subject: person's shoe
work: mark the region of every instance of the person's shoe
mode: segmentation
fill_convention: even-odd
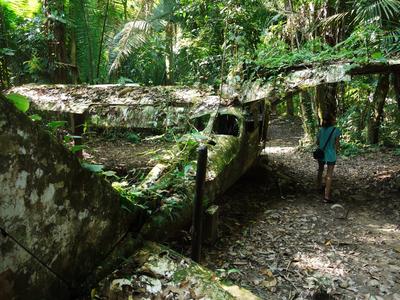
[[[331,199],[324,197],[323,200],[324,203],[333,203],[335,202]]]

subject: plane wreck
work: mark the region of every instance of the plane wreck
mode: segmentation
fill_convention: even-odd
[[[128,230],[134,231],[135,240],[162,240],[172,235],[190,222],[194,183],[194,171],[196,167],[196,148],[200,143],[207,144],[210,150],[206,189],[206,206],[211,205],[218,194],[224,191],[237,180],[244,171],[248,169],[257,157],[260,150],[259,146],[265,136],[268,107],[264,101],[251,103],[243,106],[234,100],[225,100],[215,96],[206,96],[201,104],[181,105],[180,109],[187,110],[189,117],[183,122],[176,122],[181,133],[177,134],[174,141],[155,158],[151,160],[154,166],[143,180],[132,185],[121,180],[115,180],[113,185],[119,196],[110,189],[110,195],[102,194],[96,198],[100,201],[110,200],[113,208],[110,212],[117,210],[125,217],[116,217],[121,220],[120,228],[121,234],[114,236],[115,242],[111,243],[103,251],[111,253],[115,246],[125,235]],[[39,253],[38,258],[65,282],[65,289],[79,290],[81,282],[88,282],[88,278],[93,275],[83,272],[78,272],[76,278],[67,279],[72,269],[57,269],[53,263],[58,264],[59,259],[54,259],[51,255],[43,256],[42,250],[33,250],[27,239],[43,232],[44,228],[55,228],[47,235],[50,241],[56,236],[60,235],[61,225],[57,218],[48,218],[46,206],[43,199],[61,204],[70,197],[67,181],[53,183],[51,178],[56,179],[52,173],[43,176],[54,188],[54,194],[39,190],[37,200],[31,192],[31,186],[36,180],[39,185],[40,179],[35,177],[22,165],[20,171],[25,172],[30,188],[23,191],[24,195],[16,200],[21,209],[13,213],[24,220],[25,228],[36,228],[35,232],[28,235],[26,229],[12,229],[16,226],[7,215],[0,215],[1,224],[7,232],[5,243],[9,245],[11,235],[33,253]],[[15,284],[17,272],[26,272],[28,260],[35,264],[35,258],[25,259],[20,254],[17,262],[10,261],[0,266],[1,282],[11,287],[6,292],[17,297],[31,293],[33,287],[40,297],[47,298],[55,293],[56,287],[41,290],[41,286],[48,280],[58,283],[57,277],[51,271],[50,278],[44,276],[39,280],[31,279],[32,285],[18,291],[13,286],[21,288],[21,284]],[[58,97],[60,106],[52,111],[48,108],[49,103],[45,101],[42,109],[39,98],[31,98],[32,112],[38,113],[43,112],[44,118],[53,119],[60,116],[67,116],[72,112],[65,107],[70,107],[69,101],[62,97]],[[15,192],[19,195],[22,187],[18,184],[11,188],[17,178],[8,176],[12,169],[2,170],[1,176],[2,184],[10,185],[10,193],[2,198],[1,205],[8,208],[2,211],[13,211],[10,205],[11,194]],[[79,112],[96,129],[102,126],[91,122],[93,115],[97,115],[99,111],[93,113],[90,102],[84,110],[71,109],[74,114]],[[35,212],[43,221],[40,227],[36,221],[38,217],[25,218],[29,204],[33,201],[45,208]],[[66,169],[89,174],[95,178],[100,178],[77,165],[77,158],[67,151],[68,155],[57,154],[73,161],[73,166]],[[15,245],[6,252],[3,239],[0,248],[7,257],[14,256],[16,250],[24,252]],[[96,224],[98,216],[91,214],[89,207],[84,217],[80,211],[77,221],[86,216]],[[164,115],[162,125],[175,123],[173,113]],[[100,255],[97,260],[91,262],[87,270],[93,270],[107,255]],[[75,231],[78,227],[67,224],[62,225],[71,229],[70,233],[73,239],[82,234]],[[88,189],[80,201],[91,207],[94,203],[86,198],[91,196]],[[160,131],[156,123],[147,122],[148,127],[139,127],[140,129]],[[100,238],[87,245],[95,250],[104,241]],[[123,206],[129,213],[117,209],[115,198],[120,198]],[[94,190],[99,184],[107,189],[111,188],[110,183],[102,181],[91,186]],[[28,276],[35,276],[37,269],[29,267]],[[79,175],[72,175],[71,180],[86,178]],[[34,144],[35,151],[47,152]],[[82,190],[86,184],[92,185],[89,180],[84,179]],[[107,231],[114,231],[113,226],[108,226]],[[113,120],[120,118],[118,111]],[[18,135],[13,131],[6,136]],[[65,251],[76,251],[67,247]],[[131,249],[138,249],[140,243]],[[130,116],[121,112],[122,117]],[[117,128],[125,127],[126,122]],[[6,153],[11,153],[12,146]],[[107,127],[114,126],[108,122]],[[60,107],[65,109],[59,113]],[[110,108],[113,104],[103,107]],[[5,114],[2,119],[8,119]],[[86,239],[81,242],[86,245]],[[82,266],[77,259],[78,266]],[[60,213],[64,211],[55,209]],[[51,144],[56,142],[52,139]],[[32,156],[29,151],[28,157]]]

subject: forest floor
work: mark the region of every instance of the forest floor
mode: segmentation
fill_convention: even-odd
[[[219,238],[213,246],[205,246],[201,263],[215,272],[224,280],[247,288],[263,299],[310,299],[319,294],[315,299],[400,299],[400,158],[391,149],[381,149],[350,158],[342,157],[338,159],[333,182],[335,205],[322,202],[322,193],[315,188],[315,181],[317,165],[310,153],[298,147],[303,134],[299,120],[273,119],[269,127],[270,137],[262,156],[268,163],[250,171],[219,199],[220,206]],[[85,158],[90,162],[104,164],[105,169],[111,169],[121,176],[128,175],[133,181],[138,180],[153,165],[152,160],[168,143],[161,138],[144,138],[136,144],[120,138],[111,139],[93,136],[87,142],[88,148],[85,152]],[[182,241],[175,241],[171,246],[189,257],[189,242],[182,245]]]
[[[203,264],[226,280],[247,288],[263,299],[369,299],[400,299],[400,158],[390,150],[382,150],[350,158],[338,158],[333,184],[335,205],[322,202],[322,193],[316,190],[315,183],[317,165],[310,153],[300,150],[297,146],[302,135],[300,122],[274,119],[269,129],[271,136],[264,153],[269,162],[267,168],[252,170],[222,196],[219,228],[220,238],[215,245],[203,248]]]

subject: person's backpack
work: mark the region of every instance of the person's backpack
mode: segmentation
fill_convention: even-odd
[[[324,152],[327,145],[333,133],[336,129],[335,127],[334,127],[331,132],[325,144],[322,149],[319,147],[316,148],[313,152],[313,158],[317,160],[322,160],[324,157]]]

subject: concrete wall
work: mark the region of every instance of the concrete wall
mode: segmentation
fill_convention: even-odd
[[[19,112],[0,95],[0,226],[9,236],[0,235],[0,299],[68,299],[70,290],[68,286],[76,287],[103,261],[105,257],[127,230],[130,222],[119,206],[119,197],[103,179],[91,172],[81,168],[78,160],[51,136],[33,123],[23,113]],[[15,242],[13,237],[60,276],[62,281],[44,267],[30,254]]]

